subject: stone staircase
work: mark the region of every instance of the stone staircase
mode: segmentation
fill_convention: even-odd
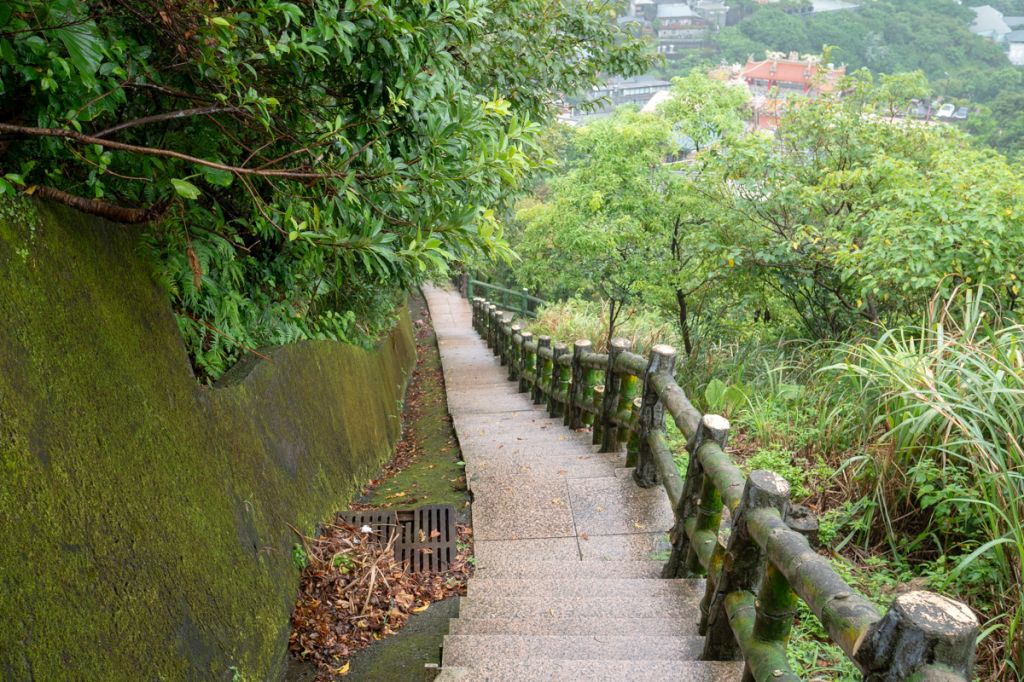
[[[477,570],[444,639],[440,680],[688,680],[711,681],[740,679],[743,664],[698,661],[704,640],[696,635],[703,580],[661,580],[660,571],[668,551],[666,535],[674,517],[663,488],[641,489],[633,482],[622,455],[598,453],[590,443],[590,433],[571,433],[507,380],[507,373],[473,329],[470,305],[455,292],[429,288],[425,292],[438,338],[451,412],[466,464],[467,481],[473,496],[473,519]]]

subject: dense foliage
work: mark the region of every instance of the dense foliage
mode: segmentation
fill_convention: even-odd
[[[626,108],[568,133],[561,169],[521,205],[509,234],[525,261],[513,272],[548,299],[567,299],[543,311],[536,330],[566,338],[611,334],[608,313],[598,314],[600,299],[618,299],[620,327],[643,346],[659,340],[679,344],[688,352],[679,376],[688,393],[707,410],[729,415],[739,432],[736,449],[749,467],[780,471],[825,514],[825,536],[868,565],[888,564],[886,574],[863,579],[870,594],[908,581],[968,598],[988,622],[983,657],[985,676],[1011,679],[1022,667],[1020,570],[1024,541],[1019,532],[1020,458],[1017,426],[1009,415],[1020,413],[1018,308],[1024,255],[1024,171],[953,126],[927,124],[894,116],[927,84],[919,72],[878,77],[860,70],[843,83],[843,96],[820,96],[789,107],[776,132],[745,133],[733,124],[744,113],[732,87],[697,74],[678,80],[672,98],[651,115]],[[853,674],[840,654],[804,625],[792,656],[810,677],[820,673],[820,660],[835,661],[834,676]],[[690,155],[680,156],[680,142],[711,126],[719,130]]]
[[[0,192],[29,192],[126,222],[148,222],[143,244],[172,300],[196,367],[207,378],[216,378],[246,349],[303,338],[373,339],[387,321],[397,291],[471,254],[501,255],[506,251],[493,213],[544,158],[535,140],[557,97],[594,85],[604,73],[629,75],[641,72],[651,63],[645,47],[609,21],[616,2],[512,0],[332,0],[199,3],[170,0],[13,0],[0,6]]]
[[[698,238],[695,233],[702,229],[703,217],[695,217],[689,206],[700,198],[685,188],[687,178],[665,160],[742,132],[747,93],[695,74],[674,80],[673,97],[661,107],[657,116],[622,109],[611,117],[588,124],[573,136],[566,151],[566,171],[549,182],[540,201],[524,204],[516,217],[521,230],[514,241],[524,260],[517,273],[523,283],[543,290],[547,295],[597,297],[609,302],[612,314],[607,334],[613,334],[618,311],[639,299],[676,313],[687,352],[692,350],[693,327],[698,317],[691,308],[698,307],[701,295],[717,277],[706,231]],[[553,250],[558,258],[544,257]]]

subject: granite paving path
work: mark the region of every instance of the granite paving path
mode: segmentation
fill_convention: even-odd
[[[507,379],[507,370],[473,329],[470,304],[454,290],[427,287],[424,292],[437,336],[446,385],[448,405],[466,465],[467,482],[473,497],[472,511],[477,569],[445,640],[440,680],[703,680],[709,682],[739,679],[743,669],[733,664],[695,661],[702,644],[697,632],[702,581],[660,579],[660,566],[667,557],[667,534],[672,522],[672,511],[662,488],[637,488],[624,464],[624,455],[598,453],[590,443],[591,433],[569,431]]]

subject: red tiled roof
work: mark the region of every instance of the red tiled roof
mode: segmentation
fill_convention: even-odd
[[[749,60],[742,71],[741,76],[746,79],[755,79],[798,84],[805,86],[809,85],[816,75],[820,65],[812,63],[809,68],[806,62],[787,60],[773,60],[768,59],[758,62]],[[846,71],[844,67],[830,71],[829,76],[834,77],[843,75]]]

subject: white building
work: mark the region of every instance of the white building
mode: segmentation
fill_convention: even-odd
[[[1008,58],[1011,63],[1018,66],[1024,66],[1024,30],[1015,30],[1006,35],[1006,41],[1008,49]]]

